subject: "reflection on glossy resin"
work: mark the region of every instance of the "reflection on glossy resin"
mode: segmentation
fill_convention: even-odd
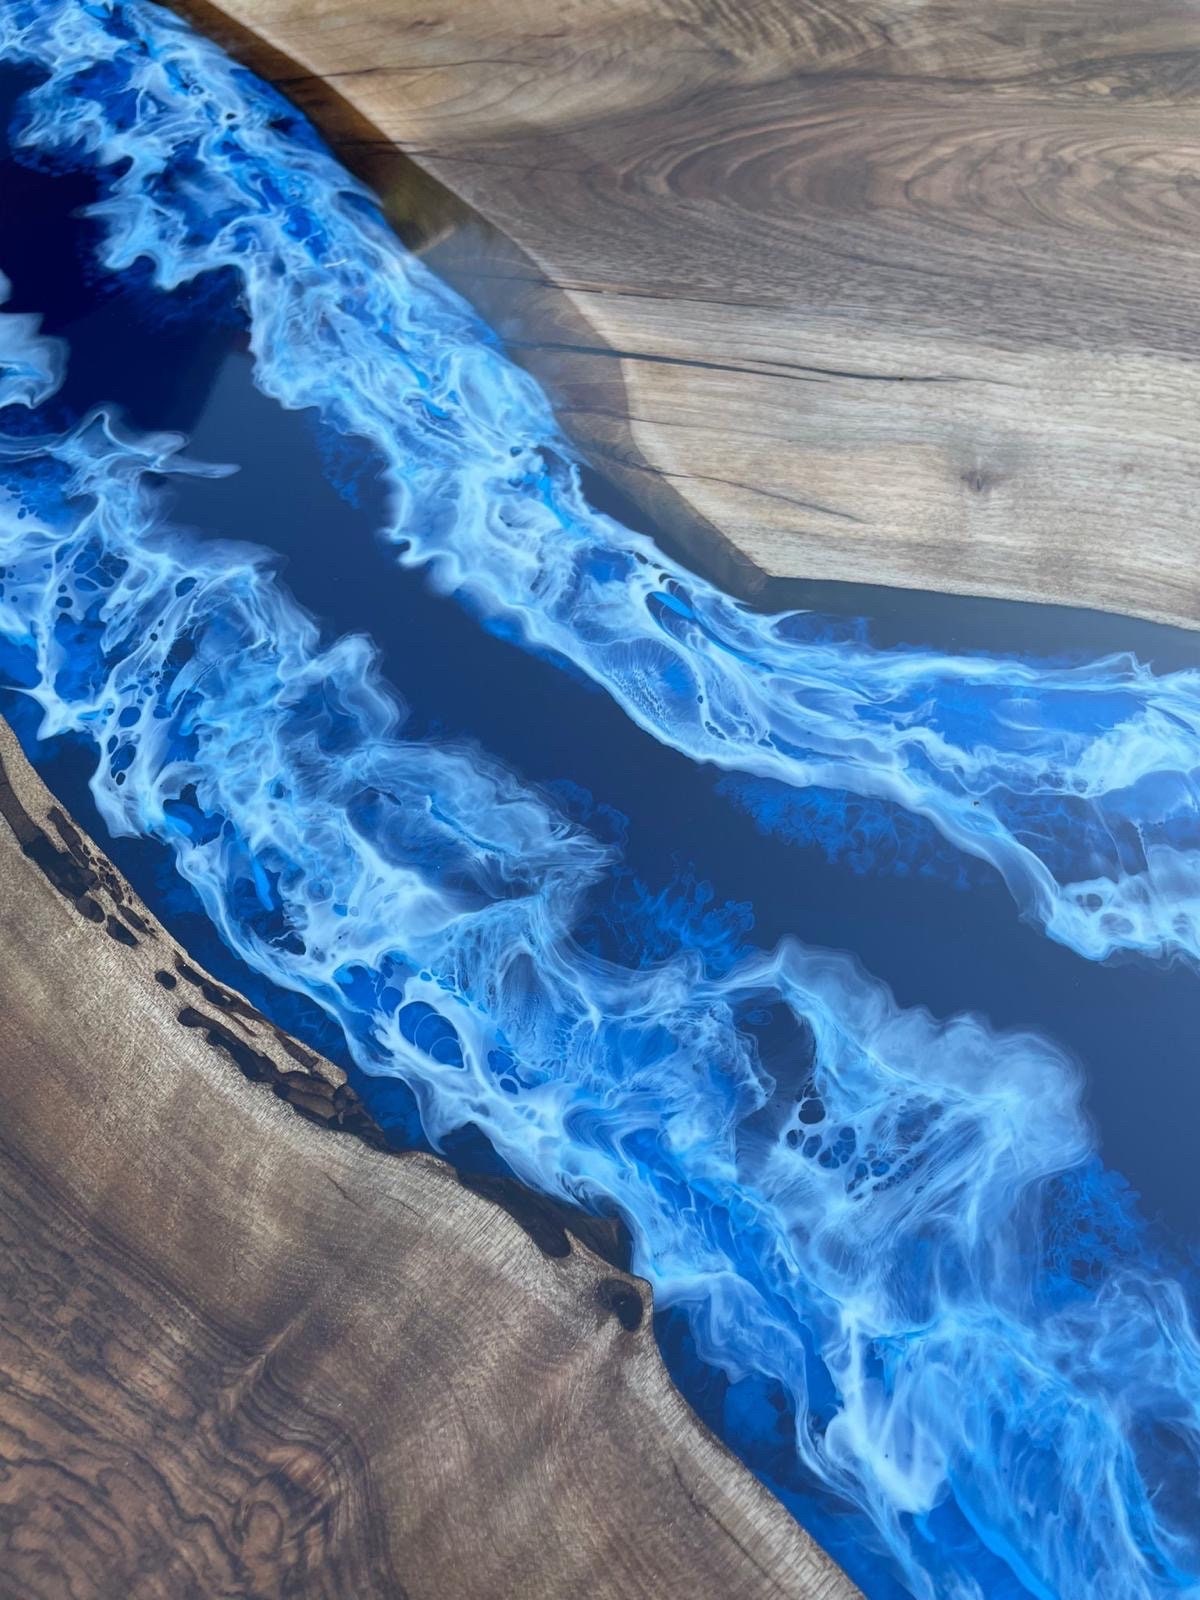
[[[621,871],[620,839],[471,745],[406,736],[404,714],[363,637],[329,640],[283,588],[265,551],[188,534],[162,515],[162,478],[226,470],[189,462],[178,435],[135,433],[110,408],[52,428],[45,418],[71,358],[27,316],[0,314],[2,599],[7,674],[41,707],[41,736],[86,735],[100,752],[92,792],[110,830],[160,840],[232,951],[282,989],[307,995],[337,1020],[363,1073],[408,1082],[434,1142],[473,1124],[526,1182],[624,1215],[659,1304],[687,1312],[690,1342],[674,1351],[685,1384],[690,1350],[731,1381],[725,1432],[874,1596],[1167,1596],[1200,1586],[1196,1493],[1200,1359],[1181,1272],[1157,1256],[1120,1181],[1095,1160],[1078,1067],[1044,1037],[902,1007],[850,957],[798,943],[755,948],[744,909],[713,904],[695,882],[599,896]],[[727,772],[737,800],[767,829],[807,828],[836,857],[848,804],[921,820],[879,830],[879,848],[921,864],[974,858],[999,872],[1023,914],[1080,957],[1192,961],[1200,953],[1199,672],[1158,676],[1129,657],[1069,668],[911,649],[887,652],[739,606],[589,504],[544,398],[466,307],[391,238],[371,202],[276,96],[167,16],[145,5],[0,2],[0,53],[39,75],[14,124],[21,158],[99,174],[103,266],[114,275],[149,261],[148,296],[223,267],[245,306],[260,389],[371,445],[385,463],[395,555],[465,601],[490,629],[599,684],[647,735]],[[858,831],[858,870],[876,867],[870,830]]]

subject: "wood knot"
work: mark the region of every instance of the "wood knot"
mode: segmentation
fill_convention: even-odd
[[[601,1305],[615,1317],[625,1331],[634,1333],[641,1327],[645,1311],[643,1298],[634,1285],[617,1278],[605,1278],[597,1285],[596,1294]]]

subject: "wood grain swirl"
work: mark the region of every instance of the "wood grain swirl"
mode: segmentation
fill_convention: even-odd
[[[448,228],[433,247],[434,262],[483,306],[553,391],[568,426],[625,493],[744,592],[766,573],[1079,604],[1200,626],[1195,510],[1200,477],[1200,0],[1057,0],[738,0],[505,1],[222,0],[244,31],[226,35],[236,49],[272,48],[276,81],[319,119],[348,158],[399,147],[515,244],[513,257]],[[218,33],[212,6],[181,5]],[[363,119],[352,142],[338,105]]]
[[[702,1428],[667,1381],[650,1328],[648,1288],[582,1242],[605,1246],[605,1231],[502,1183],[474,1192],[437,1160],[389,1153],[340,1072],[273,1027],[189,960],[42,787],[0,723],[0,1598],[12,1600],[561,1600],[650,1596],[692,1600],[852,1600],[854,1591],[781,1509]]]

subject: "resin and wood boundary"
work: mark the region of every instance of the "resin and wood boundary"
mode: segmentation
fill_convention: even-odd
[[[444,263],[515,307],[552,285],[574,313],[517,336],[518,353],[548,374],[568,428],[676,536],[710,539],[713,526],[764,573],[1082,605],[1200,626],[1195,506],[1200,469],[1200,263],[1199,0],[974,1],[949,7],[898,0],[614,0],[602,6],[513,0],[221,0],[221,7],[272,47],[275,79],[355,157],[400,146],[515,241],[528,263],[472,261],[473,240],[442,240]],[[213,32],[212,5],[177,6]],[[347,106],[363,121],[351,137],[341,119]],[[695,530],[677,518],[679,499],[697,516]]]
[[[344,1600],[536,1597],[849,1600],[856,1592],[749,1474],[708,1435],[668,1382],[652,1336],[647,1288],[572,1237],[535,1201],[506,1210],[466,1188],[442,1162],[387,1152],[340,1072],[276,1029],[187,959],[111,866],[55,804],[0,724],[0,1597],[26,1600],[209,1600],[215,1595]]]

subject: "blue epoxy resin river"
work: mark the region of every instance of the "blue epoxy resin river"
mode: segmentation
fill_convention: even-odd
[[[493,1162],[547,1193],[624,1217],[659,1307],[658,1335],[674,1377],[700,1412],[872,1597],[1123,1599],[1200,1594],[1200,1350],[1195,1333],[1200,989],[1200,639],[1137,623],[962,602],[971,637],[950,639],[954,606],[879,593],[855,617],[750,611],[593,504],[545,398],[470,310],[392,238],[370,199],[287,104],[159,9],[71,0],[2,1],[4,207],[0,216],[0,644],[4,709],[49,781],[189,947],[276,1018],[349,1066],[385,1126],[467,1163]]]

